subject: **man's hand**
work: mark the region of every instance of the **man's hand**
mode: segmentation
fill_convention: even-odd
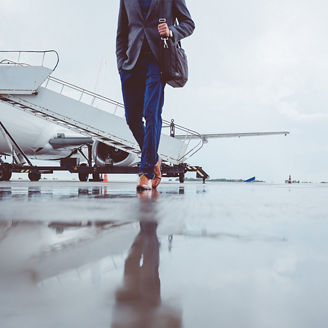
[[[168,27],[167,23],[162,23],[158,25],[158,30],[161,37],[170,37],[170,31]]]

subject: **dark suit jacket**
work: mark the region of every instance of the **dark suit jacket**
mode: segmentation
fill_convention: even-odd
[[[160,50],[161,42],[159,33],[157,27],[159,23],[159,18],[166,18],[170,31],[172,29],[174,41],[177,42],[193,33],[195,25],[186,6],[185,0],[156,0],[152,0],[148,13],[144,19],[141,8],[138,0],[121,0],[120,4],[116,43],[116,50],[118,70],[131,70],[135,65],[139,56],[145,37],[146,38],[152,52],[159,62],[160,56]],[[176,18],[178,21],[179,25],[174,25]],[[165,6],[161,5],[161,1],[165,1]]]

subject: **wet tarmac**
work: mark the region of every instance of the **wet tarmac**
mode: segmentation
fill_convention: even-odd
[[[137,194],[133,183],[27,182],[0,182],[0,328],[110,327],[114,328],[223,327],[263,328],[272,327],[327,327],[328,263],[328,185],[282,185],[223,183],[191,184],[162,183],[157,191]]]

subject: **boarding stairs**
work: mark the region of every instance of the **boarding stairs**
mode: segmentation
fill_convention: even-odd
[[[60,58],[55,50],[48,51],[0,51],[0,100],[18,109],[59,125],[103,143],[129,153],[135,154],[140,157],[140,150],[124,119],[124,104],[51,76],[58,64]],[[203,146],[201,135],[194,131],[176,124],[172,121],[163,120],[163,131],[159,148],[159,154],[165,164],[179,165],[183,163]],[[27,54],[29,58],[34,55],[42,57],[41,63],[35,65],[24,62],[21,58]],[[50,55],[55,56],[55,63],[52,68],[48,68],[47,59]],[[184,135],[183,139],[174,137],[176,129]],[[18,57],[13,59],[13,54]],[[169,129],[170,133],[164,133]]]

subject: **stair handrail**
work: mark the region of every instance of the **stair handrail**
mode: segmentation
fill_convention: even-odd
[[[124,105],[121,103],[97,93],[91,91],[73,84],[60,79],[52,76],[49,76],[45,83],[45,88],[48,88],[48,85],[49,81],[56,82],[54,83],[60,84],[65,87],[65,86],[71,89],[78,91],[82,93],[93,97],[96,99],[98,99],[116,106],[121,107],[124,109]],[[63,88],[62,87],[60,94],[61,92],[62,94]],[[81,96],[79,101],[81,101],[82,97]]]
[[[44,63],[46,54],[50,53],[54,53],[56,55],[57,59],[55,66],[52,69],[52,73],[56,69],[59,63],[59,55],[57,51],[52,49],[50,50],[0,50],[0,54],[3,53],[18,53],[17,62],[7,59],[3,59],[0,63],[0,64],[6,61],[10,62],[11,64],[22,65],[28,65],[30,64],[22,63],[20,62],[20,58],[22,53],[34,53],[43,54],[41,66],[44,66]]]
[[[102,100],[111,104],[120,107],[123,111],[124,107],[124,104],[102,95],[91,91],[73,84],[60,79],[49,75],[48,80],[66,86],[72,89],[83,93],[84,94],[94,97],[97,99]],[[182,126],[178,124],[174,123],[177,129],[192,135],[199,136],[199,138],[202,138],[200,134],[196,131]],[[163,123],[167,125],[163,127],[167,127],[169,126],[171,122],[167,120],[163,119]],[[48,84],[47,80],[45,88]]]
[[[124,110],[124,104],[102,95],[91,91],[60,79],[50,75],[46,81],[45,80],[44,87],[49,89],[49,83],[50,81],[61,85],[60,92],[61,95],[65,87],[80,92],[80,96],[78,100],[79,102],[83,102],[82,99],[83,95],[87,95],[93,98],[90,105],[94,106],[95,99],[97,99],[115,106],[115,108],[112,113],[116,116],[117,109]],[[184,161],[192,156],[198,152],[202,148],[204,144],[204,140],[201,135],[201,134],[194,130],[190,129],[178,124],[174,123],[175,129],[184,133],[185,137],[184,142],[187,143],[188,148],[192,139],[198,139],[198,144],[194,145],[185,153],[180,156],[178,160],[180,161]],[[171,122],[167,120],[163,119],[163,128],[170,127]]]

